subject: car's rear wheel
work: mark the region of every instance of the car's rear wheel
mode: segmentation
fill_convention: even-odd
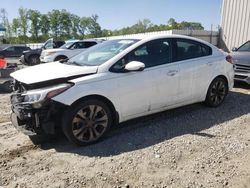
[[[94,143],[98,141],[103,137],[110,127],[112,123],[112,119],[111,112],[108,106],[102,101],[96,100],[91,99],[80,103],[69,108],[65,113],[62,128],[64,133],[69,140],[74,143],[81,146],[90,144]]]
[[[214,80],[213,81],[210,85],[208,90],[205,102],[208,106],[212,107],[216,107],[222,104],[226,97],[228,93],[228,86],[227,81],[223,78],[219,77]]]
[[[34,65],[40,64],[40,60],[38,55],[31,55],[28,59],[29,65],[33,66]]]

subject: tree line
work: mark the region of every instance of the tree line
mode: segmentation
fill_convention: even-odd
[[[77,39],[92,38],[113,36],[138,33],[169,30],[174,29],[182,29],[205,30],[201,23],[193,22],[189,22],[183,21],[179,23],[174,20],[176,19],[170,18],[166,24],[159,24],[161,25],[154,24],[148,19],[140,20],[135,24],[131,26],[118,29],[114,30],[102,29],[98,22],[99,16],[95,14],[88,17],[81,17],[77,15],[71,13],[64,9],[62,10],[55,10],[50,11],[46,14],[43,14],[37,10],[27,9],[23,8],[19,8],[18,13],[18,17],[13,19],[9,22],[7,13],[4,8],[0,10],[0,23],[2,23],[6,29],[4,41],[6,43],[16,43],[39,42],[43,42],[49,38],[53,37],[53,38],[61,40],[65,40],[74,38]]]

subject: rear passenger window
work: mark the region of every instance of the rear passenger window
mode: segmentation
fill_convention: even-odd
[[[182,39],[177,39],[176,42],[176,48],[177,46],[176,55],[176,60],[178,61],[190,59],[197,58],[210,55],[212,54],[212,51],[210,47],[195,41],[188,40]]]

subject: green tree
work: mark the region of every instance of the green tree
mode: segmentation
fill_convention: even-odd
[[[149,19],[145,19],[141,21],[140,19],[136,24],[131,27],[131,32],[134,33],[142,33],[147,32],[147,31],[152,25],[151,21]]]
[[[40,24],[39,22],[41,32],[43,37],[46,38],[48,37],[50,29],[50,22],[49,18],[47,14],[42,14],[40,20]]]
[[[89,30],[90,34],[94,36],[94,37],[98,37],[101,36],[102,30],[101,32],[101,27],[97,21],[98,21],[99,16],[95,14],[91,16],[90,24],[89,26]]]
[[[90,17],[83,17],[80,19],[79,28],[80,29],[78,29],[80,33],[82,36],[82,38],[85,38],[86,33],[88,32],[92,21]]]
[[[40,12],[36,10],[30,10],[32,9],[28,10],[28,17],[31,22],[30,34],[31,32],[32,36],[33,37],[34,37],[37,41],[38,37],[41,27],[40,22],[41,16]]]
[[[102,32],[102,37],[106,37],[114,35],[113,34],[113,32],[111,30],[103,29]]]
[[[20,26],[21,32],[23,36],[27,36],[28,26],[28,14],[27,9],[21,8],[19,8],[18,13],[19,11],[19,16]]]
[[[81,19],[80,17],[74,14],[71,14],[70,17],[72,24],[72,31],[71,35],[75,38],[78,38],[79,34],[78,36],[79,27]]]
[[[60,17],[59,15],[60,22],[59,26],[60,34],[63,39],[66,38],[70,38],[71,36],[72,23],[71,20],[71,14],[65,10],[61,10],[63,11],[60,11]]]
[[[168,26],[172,29],[177,29],[177,24],[178,24],[174,18],[170,18],[167,23],[168,23]]]
[[[57,39],[60,33],[60,25],[61,19],[60,21],[61,16],[60,15],[60,11],[58,10],[53,10],[49,12],[48,15],[50,22],[50,26],[52,34],[52,36],[53,36]]]
[[[15,18],[12,20],[12,30],[16,37],[17,36],[19,35],[20,25],[19,19]]]
[[[200,30],[204,30],[204,28],[201,23],[195,22],[188,22],[184,21],[180,23],[180,29],[185,29]]]

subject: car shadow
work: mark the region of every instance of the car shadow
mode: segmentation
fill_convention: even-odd
[[[129,121],[121,124],[112,129],[108,135],[100,142],[96,144],[83,147],[77,147],[67,141],[65,137],[58,138],[52,142],[42,144],[40,147],[45,150],[53,148],[59,152],[65,152],[72,153],[84,156],[111,156],[120,154],[126,152],[142,149],[182,135],[189,134],[210,138],[216,137],[216,135],[212,135],[202,132],[202,131],[227,121],[234,119],[250,112],[250,104],[249,102],[250,96],[246,94],[235,92],[230,92],[227,98],[223,104],[217,108],[209,108],[201,104],[196,104],[183,107],[176,109],[163,112]]]

